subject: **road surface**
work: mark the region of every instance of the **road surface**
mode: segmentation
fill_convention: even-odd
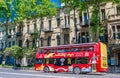
[[[26,70],[17,70],[4,68],[0,68],[0,78],[120,78],[120,74],[101,74],[103,75],[99,74],[77,74],[63,73],[45,73],[40,71]]]

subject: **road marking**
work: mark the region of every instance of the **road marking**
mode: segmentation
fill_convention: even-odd
[[[47,75],[41,75],[33,74],[29,74],[17,73],[4,72],[0,72],[0,74],[15,75],[26,76],[36,76],[41,77],[54,78],[76,78],[74,77],[63,76],[59,76]]]

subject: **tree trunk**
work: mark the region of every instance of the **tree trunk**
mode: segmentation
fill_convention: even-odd
[[[5,47],[5,48],[8,47],[8,24],[9,18],[7,16],[6,21],[5,30],[6,34]]]
[[[88,3],[87,5],[86,3],[87,7],[88,19],[88,27],[89,25],[88,30],[89,38],[89,42],[92,42],[91,34],[91,30],[90,17],[89,12],[89,8]]]
[[[78,32],[77,25],[77,21],[76,17],[75,13],[76,15],[75,9],[76,11],[76,7],[74,7],[74,21],[75,33],[76,44],[78,44],[78,37],[77,30]]]
[[[43,28],[43,23],[42,25],[43,19],[43,17],[40,17],[40,26],[39,31],[39,35],[38,39],[39,37],[38,41],[39,39],[39,43],[38,47],[40,47],[41,40],[40,42],[41,36],[41,32]]]

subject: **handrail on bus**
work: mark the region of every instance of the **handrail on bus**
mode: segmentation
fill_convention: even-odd
[[[81,47],[85,47],[89,46],[87,47],[93,46],[97,44],[96,42],[91,42],[93,43],[88,43],[76,44],[63,45],[51,46],[38,47],[40,48],[38,49],[47,49],[45,50],[49,49],[53,50],[52,49],[54,50],[55,49],[63,49],[61,48],[65,49],[63,48],[68,48]]]

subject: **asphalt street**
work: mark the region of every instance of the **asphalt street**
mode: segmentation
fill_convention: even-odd
[[[120,78],[120,74],[78,74],[64,73],[45,73],[40,71],[26,70],[17,70],[4,68],[0,68],[0,78]]]

